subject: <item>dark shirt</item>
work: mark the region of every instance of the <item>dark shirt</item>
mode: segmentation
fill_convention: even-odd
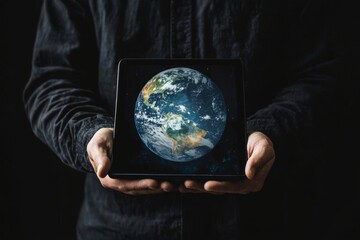
[[[34,48],[32,72],[24,93],[25,109],[34,133],[55,152],[63,163],[77,170],[89,173],[85,185],[85,196],[77,230],[86,237],[80,239],[197,239],[201,236],[210,235],[209,239],[236,239],[241,236],[279,232],[284,225],[284,217],[281,212],[275,212],[282,204],[281,192],[283,182],[271,180],[283,178],[282,164],[288,161],[294,161],[301,140],[308,139],[326,114],[331,111],[335,81],[336,63],[331,43],[330,14],[329,5],[324,1],[260,1],[164,0],[160,1],[76,0],[44,1]],[[94,174],[86,153],[86,145],[98,129],[113,126],[117,65],[119,60],[126,57],[137,58],[241,58],[245,64],[247,131],[262,131],[272,139],[277,153],[276,165],[269,177],[269,183],[262,193],[247,196],[194,194],[181,194],[177,193],[135,197],[103,188]],[[265,195],[273,182],[276,187],[271,194]],[[263,227],[263,233],[257,232],[257,224]],[[269,202],[274,204],[274,209],[267,205]],[[255,216],[264,211],[268,214]]]

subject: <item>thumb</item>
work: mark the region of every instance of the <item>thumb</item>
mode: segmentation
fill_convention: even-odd
[[[110,168],[111,163],[110,159],[110,155],[112,147],[112,135],[113,131],[109,128],[104,128],[96,132],[93,137],[88,144],[87,149],[89,159],[92,165],[95,172],[99,178],[104,178],[107,174]]]
[[[104,178],[107,174],[110,168],[110,159],[108,155],[106,150],[102,148],[99,148],[95,150],[97,152],[94,158],[94,163],[95,167],[94,170],[95,170],[98,177],[100,178]]]
[[[247,161],[245,168],[245,173],[246,177],[250,180],[254,179],[255,176],[260,168],[259,164],[259,160],[257,156],[252,155]]]
[[[273,161],[275,158],[275,154],[273,146],[271,140],[264,134],[260,132],[255,132],[249,135],[248,142],[248,149],[249,157],[245,167],[245,173],[248,179],[253,180],[256,175],[269,161]]]

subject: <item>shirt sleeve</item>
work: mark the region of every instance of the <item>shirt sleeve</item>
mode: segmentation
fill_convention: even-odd
[[[66,0],[48,1],[44,0],[42,8],[33,52],[31,75],[23,93],[25,111],[33,131],[40,140],[49,146],[62,162],[71,167],[80,171],[89,172],[93,171],[87,156],[86,146],[93,135],[100,127],[113,127],[113,118],[103,106],[97,93],[97,56],[98,56],[94,29],[85,4],[74,0]]]
[[[332,108],[335,104],[335,93],[337,78],[340,67],[340,61],[333,44],[333,35],[332,22],[335,19],[331,17],[332,8],[322,1],[307,1],[308,3],[303,6],[289,5],[286,11],[286,18],[282,24],[284,32],[279,34],[283,34],[283,55],[285,78],[282,84],[282,88],[278,91],[272,101],[265,107],[257,110],[255,113],[248,117],[248,132],[261,131],[268,135],[274,143],[276,152],[280,152],[283,154],[290,154],[286,151],[299,138],[305,134],[311,134],[314,128],[320,124],[333,111]],[[293,3],[297,1],[289,1]]]

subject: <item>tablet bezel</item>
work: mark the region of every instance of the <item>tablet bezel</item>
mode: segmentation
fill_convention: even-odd
[[[123,179],[145,179],[149,178],[153,179],[174,181],[190,179],[202,181],[213,180],[228,180],[226,181],[245,179],[245,165],[247,160],[246,141],[247,143],[246,124],[245,97],[243,66],[241,59],[145,59],[125,58],[119,61],[118,65],[115,110],[114,125],[113,148],[111,159],[112,164],[108,175],[112,178]],[[121,166],[121,159],[128,156],[124,153],[128,152],[125,143],[129,144],[126,140],[127,129],[119,126],[124,126],[124,122],[120,123],[123,119],[123,115],[121,114],[124,110],[124,99],[128,94],[127,83],[123,77],[123,75],[129,65],[134,65],[138,66],[145,65],[151,65],[162,66],[167,68],[185,66],[189,67],[193,66],[224,65],[233,65],[238,72],[237,76],[239,81],[235,82],[237,88],[239,105],[237,105],[237,111],[239,111],[243,117],[238,119],[238,123],[243,131],[243,138],[240,137],[243,150],[240,151],[239,161],[240,171],[238,174],[220,174],[216,175],[212,174],[196,174],[174,173],[150,173],[123,171],[123,166]],[[123,146],[122,149],[114,146]],[[130,147],[132,143],[130,142]]]

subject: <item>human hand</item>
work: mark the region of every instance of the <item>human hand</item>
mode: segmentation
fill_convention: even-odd
[[[275,160],[275,153],[272,142],[266,135],[260,132],[254,132],[249,135],[247,144],[248,158],[245,168],[245,174],[247,179],[240,181],[231,182],[227,181],[208,181],[204,184],[191,180],[186,180],[183,185],[179,189],[180,192],[210,193],[217,194],[232,193],[243,194],[247,194],[251,192],[256,192],[261,190],[270,171]]]
[[[110,157],[111,155],[113,144],[113,128],[100,128],[94,135],[89,142],[87,146],[87,154],[95,172],[103,187],[113,189],[127,194],[134,195],[154,194],[156,193],[169,192],[173,190],[173,185],[169,182],[159,182],[153,179],[138,179],[134,180],[116,179],[111,178],[107,175],[111,165]]]

